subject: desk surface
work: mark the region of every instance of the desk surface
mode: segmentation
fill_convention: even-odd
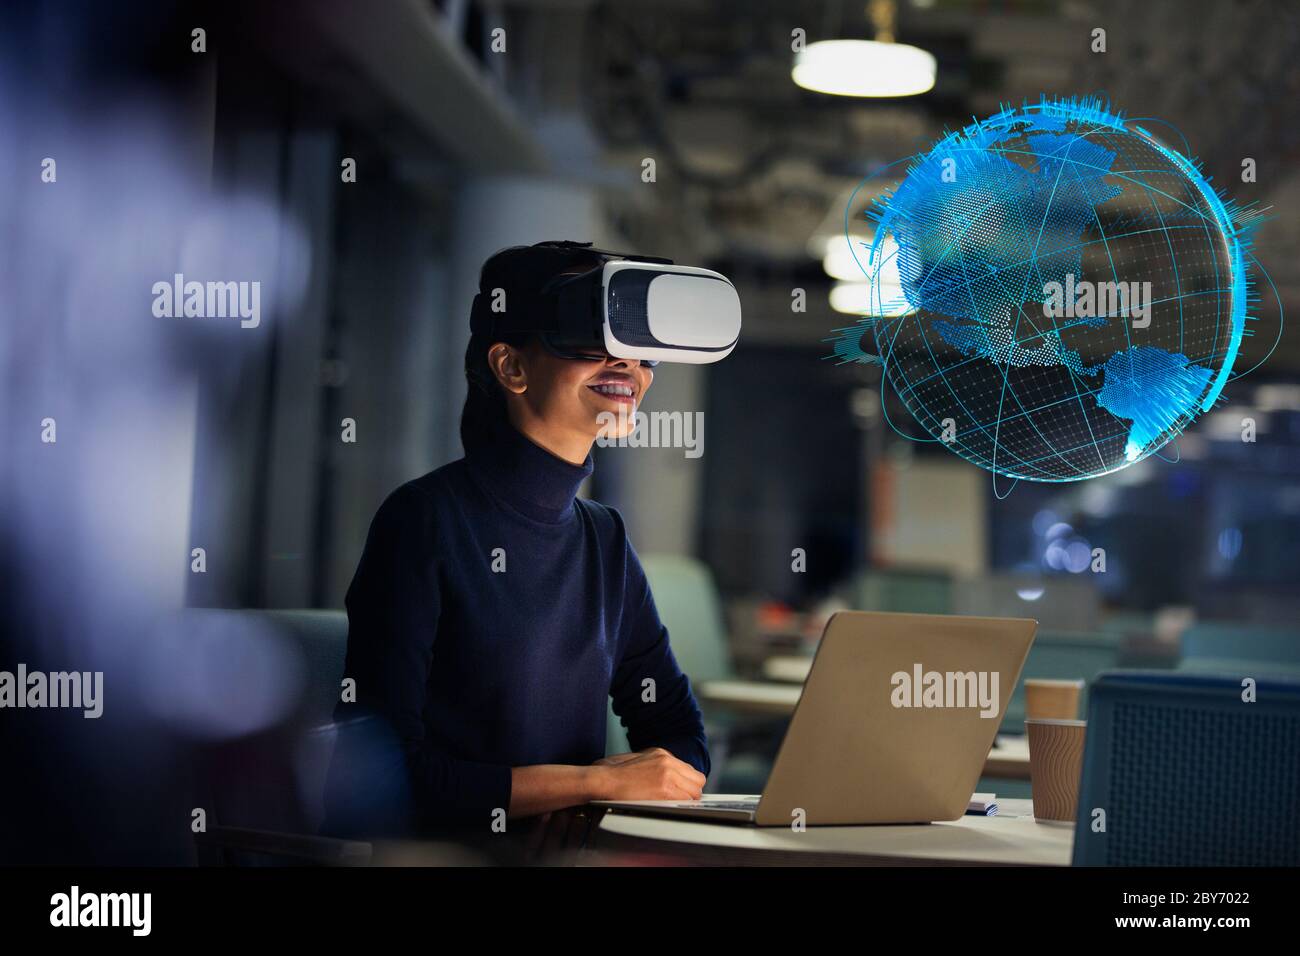
[[[1001,812],[994,817],[964,816],[957,821],[916,825],[898,825],[811,827],[800,833],[785,827],[766,828],[610,811],[601,819],[594,842],[596,849],[664,855],[693,862],[723,865],[764,864],[816,865],[834,864],[1009,865],[1067,866],[1071,860],[1074,825],[1034,821],[1030,800],[999,800]]]
[[[701,682],[696,692],[703,701],[750,713],[789,715],[793,712],[802,692],[802,684],[776,683],[736,680],[713,680]]]
[[[990,752],[985,764],[984,775],[994,777],[1030,780],[1030,765],[1028,740],[1026,736],[1018,736],[998,735],[996,746]]]
[[[774,655],[765,659],[762,665],[763,676],[769,680],[801,684],[805,682],[811,670],[812,657],[803,655]]]

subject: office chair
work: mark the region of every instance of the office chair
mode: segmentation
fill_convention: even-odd
[[[209,745],[201,762],[198,799],[208,814],[208,830],[194,835],[199,864],[296,865],[306,864],[355,865],[369,861],[371,844],[316,836],[323,818],[325,781],[334,747],[333,707],[339,698],[347,640],[347,617],[343,611],[191,609],[185,613],[188,627],[251,633],[283,643],[297,663],[301,679],[291,711],[280,726],[265,734]]]
[[[1255,685],[1256,702],[1244,703],[1242,680],[1231,677],[1148,671],[1117,671],[1104,674],[1092,685],[1073,852],[1074,865],[1141,866],[1245,866],[1300,865],[1300,681],[1262,680]]]
[[[1177,666],[1180,671],[1263,677],[1300,678],[1300,629],[1216,621],[1193,624],[1183,633],[1181,641],[1181,658]]]

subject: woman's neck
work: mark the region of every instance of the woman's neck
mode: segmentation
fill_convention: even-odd
[[[594,440],[592,436],[557,427],[536,416],[530,414],[526,408],[521,409],[517,404],[508,409],[510,422],[518,431],[535,444],[557,457],[571,464],[582,466],[590,453]]]

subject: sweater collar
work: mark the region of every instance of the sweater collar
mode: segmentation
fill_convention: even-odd
[[[574,465],[536,444],[520,432],[503,416],[499,416],[466,449],[466,459],[473,473],[490,492],[528,517],[545,522],[560,522],[570,513],[580,484],[594,471],[590,453],[582,465]]]

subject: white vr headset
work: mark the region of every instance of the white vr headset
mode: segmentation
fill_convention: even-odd
[[[558,276],[547,283],[521,319],[514,309],[509,321],[489,311],[483,294],[476,296],[472,324],[476,331],[536,331],[547,349],[560,357],[602,359],[605,354],[653,365],[661,361],[694,364],[715,363],[730,354],[736,346],[741,328],[741,306],[734,286],[723,275],[707,269],[675,265],[670,260],[626,255],[589,248],[588,244],[571,243],[573,249],[602,258],[600,264],[582,273]]]

